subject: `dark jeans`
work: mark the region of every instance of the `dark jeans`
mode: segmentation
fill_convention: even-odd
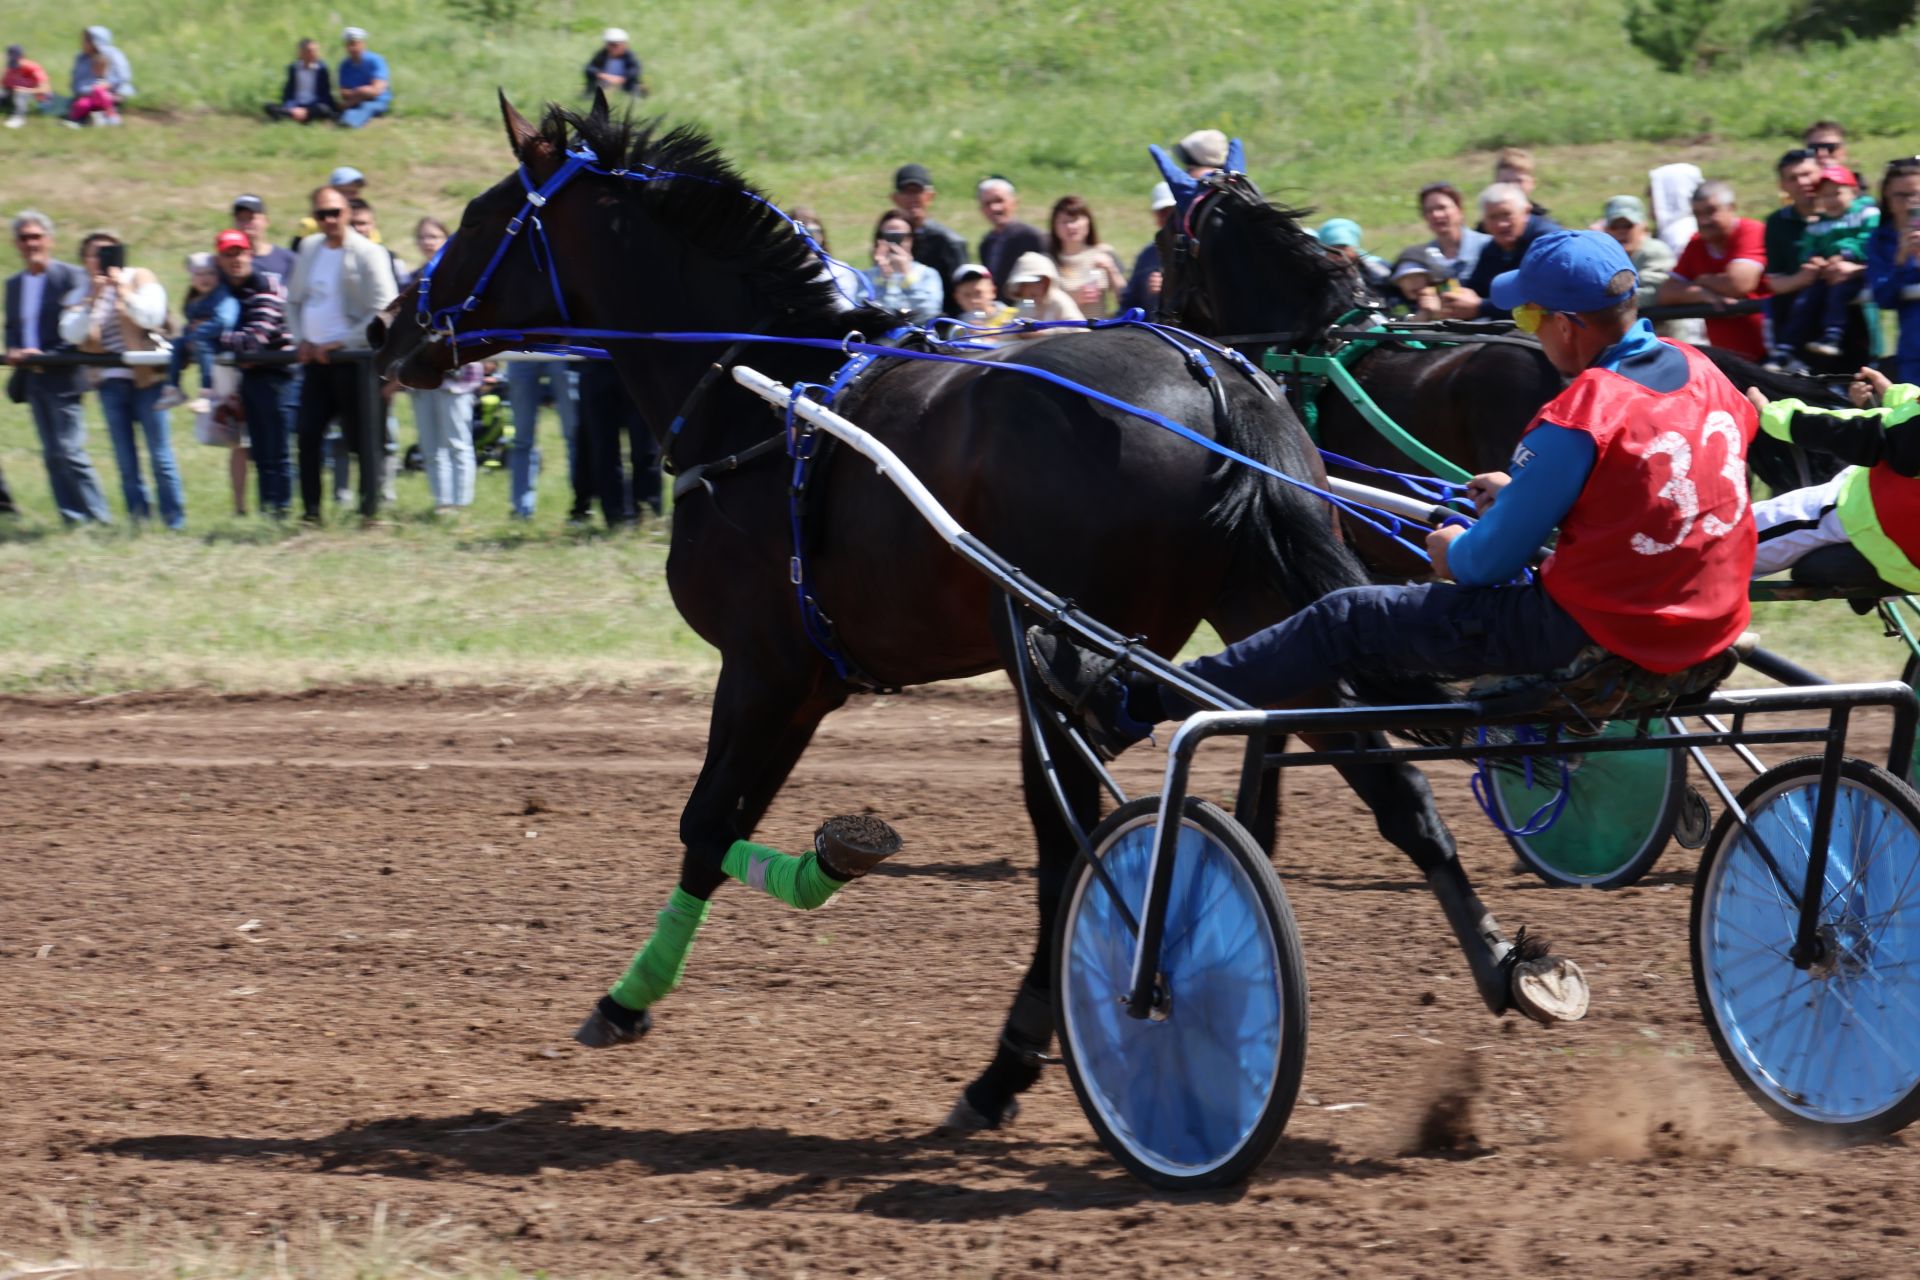
[[[578,379],[579,428],[585,438],[581,452],[595,481],[603,515],[609,526],[636,521],[642,504],[657,516],[663,511],[658,447],[612,366],[594,362],[581,368]],[[623,458],[623,436],[628,440],[633,469],[629,473]]]
[[[1849,307],[1853,306],[1867,283],[1867,274],[1862,273],[1836,285],[1817,281],[1791,296],[1784,333],[1778,340],[1778,345],[1795,350],[1808,341],[1824,340],[1839,346],[1846,327]]]
[[[360,367],[354,363],[311,364],[305,366],[300,398],[298,424],[298,466],[303,515],[310,520],[319,520],[325,508],[324,499],[327,477],[324,443],[330,421],[339,419],[343,435],[360,460],[360,512],[370,518],[378,514],[384,468],[383,452],[384,420],[369,420],[361,404]]]
[[[110,523],[111,519],[104,494],[86,447],[86,425],[82,401],[82,384],[74,371],[36,372],[29,370],[21,373],[49,477],[51,496],[62,518],[69,523],[95,522]]]
[[[5,481],[4,474],[0,474],[0,515],[7,515],[16,514],[17,509]]]
[[[239,393],[248,427],[250,453],[256,469],[259,505],[263,513],[285,513],[290,506],[292,495],[292,471],[287,428],[286,398],[290,377],[283,369],[242,369]]]
[[[1397,586],[1363,586],[1332,592],[1289,618],[1217,653],[1184,664],[1187,671],[1256,707],[1276,706],[1329,686],[1337,679],[1357,672],[1420,673],[1451,677],[1543,673],[1566,665],[1591,641],[1579,625],[1537,585],[1476,588],[1439,583]],[[1129,699],[1128,710],[1138,720],[1159,719],[1153,699],[1136,693]]]

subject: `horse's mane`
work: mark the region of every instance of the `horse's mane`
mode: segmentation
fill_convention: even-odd
[[[689,243],[753,276],[755,291],[773,314],[799,319],[834,317],[843,329],[847,314],[840,306],[837,290],[822,274],[820,260],[780,213],[733,167],[706,133],[690,125],[665,126],[657,119],[614,118],[580,114],[550,104],[540,129],[543,140],[558,151],[581,144],[592,150],[604,167],[675,174],[684,180],[616,182],[621,198],[645,209],[651,217],[676,229]]]
[[[1343,286],[1349,275],[1330,259],[1314,236],[1301,223],[1315,212],[1309,207],[1297,207],[1270,201],[1244,198],[1221,204],[1223,212],[1230,207],[1249,233],[1260,240],[1263,254],[1287,279],[1297,281],[1307,324],[1329,324],[1351,308],[1357,300],[1351,289]]]

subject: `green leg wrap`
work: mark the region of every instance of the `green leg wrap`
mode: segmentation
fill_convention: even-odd
[[[711,905],[676,887],[671,893],[667,907],[658,915],[655,930],[634,958],[625,974],[610,990],[611,997],[623,1007],[634,1010],[644,1010],[671,992],[680,982],[695,933],[708,915]]]
[[[797,858],[774,849],[742,840],[734,843],[724,857],[722,868],[729,876],[753,888],[759,889],[787,904],[803,910],[812,910],[823,904],[846,883],[831,877],[819,867],[817,854],[811,850]]]

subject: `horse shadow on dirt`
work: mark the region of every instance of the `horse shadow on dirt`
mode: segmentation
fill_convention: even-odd
[[[122,1138],[89,1145],[91,1153],[148,1160],[216,1164],[255,1163],[284,1171],[432,1179],[470,1175],[506,1180],[625,1166],[647,1174],[667,1176],[747,1170],[786,1180],[743,1192],[729,1208],[804,1207],[823,1200],[887,1218],[919,1222],[995,1219],[1044,1210],[1114,1209],[1157,1200],[1229,1203],[1242,1197],[1245,1187],[1178,1195],[1156,1192],[1101,1157],[1089,1168],[1087,1143],[917,1131],[850,1137],[796,1133],[773,1125],[685,1131],[619,1127],[582,1119],[583,1100],[547,1100],[507,1113],[482,1109],[449,1116],[406,1116],[350,1122],[331,1134],[308,1138],[165,1134]],[[1376,1178],[1403,1171],[1396,1161],[1345,1158],[1332,1142],[1284,1138],[1252,1180],[1257,1184],[1287,1179]],[[970,1186],[974,1174],[999,1185],[1016,1178],[1018,1185]]]

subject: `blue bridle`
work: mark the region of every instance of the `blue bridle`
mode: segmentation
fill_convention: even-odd
[[[486,287],[523,230],[530,226],[534,233],[528,242],[537,268],[546,276],[565,329],[539,330],[559,337],[573,326],[540,212],[562,188],[581,172],[628,181],[649,182],[675,179],[725,185],[706,175],[679,173],[640,163],[637,170],[602,167],[595,152],[584,146],[565,150],[565,160],[548,179],[537,187],[524,161],[515,172],[527,195],[518,212],[509,220],[489,260],[463,302],[435,310],[430,302],[433,277],[455,236],[449,236],[419,273],[415,316],[422,329],[455,347],[489,340],[489,335],[497,332],[459,334],[457,327],[458,318],[475,310]],[[738,193],[776,213],[808,246],[839,289],[835,266],[852,269],[831,256],[798,220],[758,194],[742,189]],[[574,353],[605,358],[603,348],[578,348]]]

